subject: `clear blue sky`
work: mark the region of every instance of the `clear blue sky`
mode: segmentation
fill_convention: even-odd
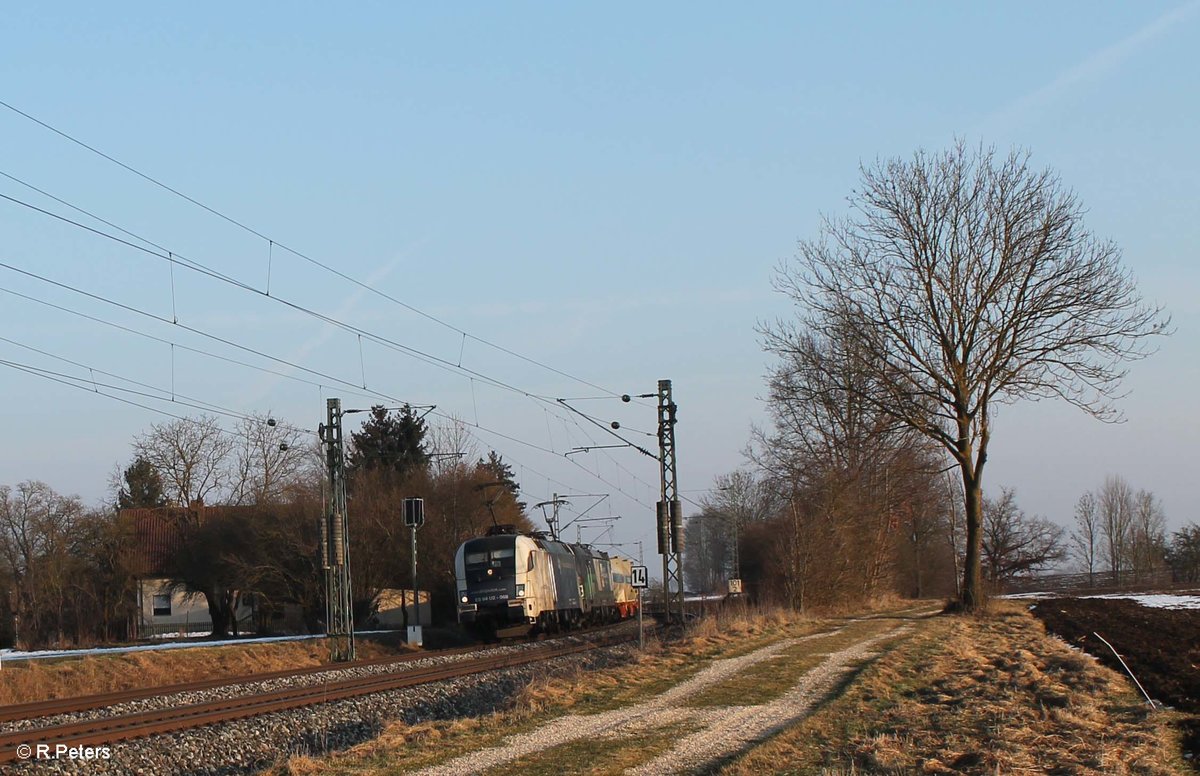
[[[1065,523],[1079,494],[1115,472],[1163,497],[1171,527],[1200,518],[1193,457],[1200,430],[1192,396],[1200,382],[1198,174],[1200,170],[1200,3],[1021,2],[998,4],[584,4],[401,5],[258,4],[13,6],[0,29],[0,98],[285,244],[467,331],[616,392],[651,392],[660,376],[675,380],[682,489],[696,492],[741,463],[751,424],[763,422],[765,359],[754,324],[790,312],[770,287],[771,270],[817,229],[820,213],[841,214],[861,161],[944,147],[956,139],[1032,150],[1035,163],[1056,169],[1089,209],[1089,228],[1118,242],[1147,296],[1169,308],[1178,330],[1152,359],[1132,366],[1124,425],[1107,427],[1060,403],[1005,407],[998,420],[987,486],[1014,486],[1024,508]],[[428,404],[551,452],[476,431],[515,465],[529,502],[563,491],[613,494],[595,513],[621,514],[617,539],[651,541],[656,464],[626,449],[561,456],[573,446],[606,443],[602,432],[563,420],[545,404],[354,338],[263,298],[177,269],[173,280],[165,263],[0,199],[0,260],[396,397]],[[360,290],[161,190],[1,107],[0,170],[263,291],[270,261],[271,293],[542,396],[586,397],[597,391],[495,350]],[[346,387],[319,387],[228,365],[118,331],[0,292],[0,337],[78,362],[74,366],[0,340],[0,359],[91,378],[97,368],[240,411],[267,411],[305,428],[317,425],[328,395],[357,407],[373,401]],[[0,376],[7,444],[0,448],[0,484],[35,478],[98,503],[113,465],[129,462],[131,437],[162,417],[3,366]],[[112,320],[177,343],[265,363],[196,336],[0,268],[0,287]],[[634,429],[653,429],[654,407],[588,400],[576,406]],[[66,208],[2,177],[0,193],[65,214]]]

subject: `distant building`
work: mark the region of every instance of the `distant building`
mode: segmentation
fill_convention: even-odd
[[[208,604],[202,594],[190,593],[175,587],[169,573],[168,563],[173,554],[179,550],[190,526],[197,525],[219,513],[226,513],[230,510],[250,510],[242,507],[207,507],[200,501],[186,507],[137,508],[121,510],[119,519],[127,522],[130,540],[130,565],[135,575],[138,617],[135,622],[134,638],[148,638],[205,634],[212,631],[212,622]],[[252,632],[255,628],[255,613],[252,595],[247,595],[235,611],[239,632]]]
[[[413,591],[402,589],[394,589],[386,588],[378,594],[376,611],[371,620],[372,627],[383,629],[398,629],[405,626],[405,611],[408,616],[407,625],[428,625],[432,623],[429,591],[418,591],[417,595],[420,600],[414,605]]]

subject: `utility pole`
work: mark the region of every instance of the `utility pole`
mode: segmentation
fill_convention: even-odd
[[[681,557],[684,537],[681,506],[678,496],[675,435],[676,413],[677,407],[672,398],[672,384],[670,380],[658,380],[658,428],[661,498],[657,505],[657,522],[659,551],[662,555],[665,608],[668,621],[683,622],[683,604],[684,592]],[[673,581],[676,590],[670,589]]]
[[[321,522],[321,545],[322,565],[326,575],[326,632],[333,662],[347,662],[355,659],[346,505],[345,460],[342,427],[341,399],[331,398],[327,400],[327,423],[319,426],[319,436],[325,447],[330,498],[327,512]]]

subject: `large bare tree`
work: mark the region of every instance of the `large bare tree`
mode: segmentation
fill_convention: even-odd
[[[134,438],[133,447],[136,456],[150,463],[161,478],[170,499],[181,506],[219,494],[228,486],[228,459],[235,446],[235,437],[224,432],[215,417],[202,415],[197,418],[183,418],[152,425],[149,430]]]
[[[956,462],[962,479],[967,535],[961,603],[968,610],[981,605],[982,485],[996,403],[1057,396],[1101,419],[1117,418],[1113,404],[1125,374],[1124,363],[1149,353],[1149,337],[1167,332],[1169,321],[1159,308],[1144,302],[1122,261],[1119,248],[1084,229],[1082,205],[1052,172],[1031,169],[1026,153],[1013,152],[1002,158],[984,147],[973,151],[961,143],[944,152],[878,162],[863,169],[861,187],[849,198],[853,214],[845,220],[826,219],[820,239],[800,243],[797,261],[780,266],[775,285],[802,309],[798,321],[765,326],[766,348],[786,358],[799,349],[812,331],[846,345],[839,350],[872,378],[855,387],[858,400],[939,443]]]
[[[285,494],[293,484],[311,474],[307,465],[310,457],[305,445],[311,443],[302,430],[264,415],[255,414],[241,419],[236,430],[234,460],[230,490],[230,501],[235,504],[277,504],[285,501]]]

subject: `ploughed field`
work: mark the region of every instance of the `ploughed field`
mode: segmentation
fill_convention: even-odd
[[[1194,715],[1200,715],[1200,609],[1164,608],[1144,606],[1130,599],[1116,598],[1041,598],[1033,605],[1032,613],[1044,623],[1047,630],[1073,645],[1091,654],[1116,671],[1125,672],[1112,652],[1095,634],[1099,634],[1119,652],[1137,679],[1154,701]],[[1183,721],[1186,750],[1200,755],[1200,717]]]

